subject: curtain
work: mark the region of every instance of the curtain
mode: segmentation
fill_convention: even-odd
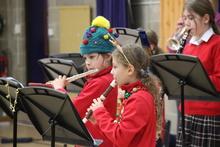
[[[96,0],[97,12],[97,16],[103,16],[107,18],[111,23],[111,27],[129,27],[129,26],[131,19],[130,20],[127,18],[132,18],[128,16],[133,14],[131,14],[131,9],[130,0]]]
[[[26,21],[26,48],[27,76],[27,82],[43,82],[44,80],[44,76],[38,62],[39,59],[44,58],[48,56],[48,48],[47,21],[47,0],[41,0],[31,1],[27,0],[25,1]]]

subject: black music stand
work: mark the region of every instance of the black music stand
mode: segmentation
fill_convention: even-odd
[[[133,29],[121,27],[115,27],[114,29],[113,27],[113,32],[119,35],[116,39],[120,44],[121,42],[121,45],[132,44],[132,43],[137,44],[145,48],[150,46],[149,41],[147,37],[146,32],[142,29]]]
[[[24,110],[21,106],[19,102],[18,96],[16,93],[18,88],[22,88],[23,86],[20,82],[11,77],[3,77],[5,78],[0,78],[0,107],[5,111],[7,115],[13,119],[13,147],[16,147],[17,145],[17,114],[19,110]]]
[[[46,58],[38,60],[38,61],[42,68],[48,80],[53,80],[59,76],[60,75],[65,75],[68,77],[70,77],[74,75],[79,74],[79,71],[78,71],[76,66],[72,60],[63,59],[57,58]],[[67,88],[68,91],[79,92],[82,88],[85,82],[85,80],[86,79],[82,78],[75,81],[71,82],[72,83],[68,85]]]
[[[197,100],[205,100],[220,101],[219,94],[210,80],[204,68],[197,57],[193,56],[178,54],[159,54],[161,55],[156,55],[151,57],[153,71],[157,74],[162,81],[164,85],[164,89],[167,94],[169,97],[169,99],[181,99],[181,110],[182,124],[183,144],[184,146],[185,136],[185,128],[184,105],[184,99]]]
[[[55,90],[50,88],[40,87],[28,87],[19,89],[20,99],[21,97],[21,102],[25,109],[30,119],[35,127],[42,136],[43,140],[51,140],[51,147],[55,147],[55,141],[71,144],[75,144],[89,146],[95,146],[99,145],[98,142],[94,141],[90,135],[80,117],[67,94],[59,92]]]
[[[59,58],[63,59],[72,60],[76,66],[78,68],[76,68],[79,73],[83,73],[84,72],[84,68],[85,60],[80,53],[60,53],[62,54],[57,54],[51,55],[48,57],[55,58]]]

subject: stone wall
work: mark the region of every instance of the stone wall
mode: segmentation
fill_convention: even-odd
[[[3,32],[0,36],[0,50],[5,50],[7,53],[9,61],[8,67],[9,71],[8,76],[9,76],[13,77],[22,82],[25,83],[26,79],[26,69],[25,64],[26,66],[25,39],[25,23],[24,4],[24,0],[1,0],[0,3],[0,13],[2,16],[4,20],[4,28]]]

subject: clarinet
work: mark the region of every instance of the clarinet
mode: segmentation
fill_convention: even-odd
[[[179,50],[178,48],[177,53],[181,54],[186,44],[187,39],[190,33],[190,30],[186,30],[183,34],[181,39],[179,41]]]
[[[116,83],[114,79],[110,84],[109,86],[99,98],[102,100],[100,101],[104,101],[105,100],[107,96],[116,85]],[[89,110],[85,117],[81,120],[85,123],[86,123],[91,116],[93,112],[92,110]]]

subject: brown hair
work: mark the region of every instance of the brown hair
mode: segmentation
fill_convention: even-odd
[[[208,0],[188,0],[185,2],[184,9],[185,9],[189,11],[189,12],[192,11],[196,13],[197,14],[202,17],[206,14],[208,14],[210,18],[209,25],[210,23],[210,25],[213,29],[216,34],[220,34],[220,33],[215,22],[215,13],[212,3]]]
[[[158,39],[159,41],[157,33],[153,30],[151,29],[149,29],[146,33],[150,44],[154,45],[153,51],[151,48],[151,55],[155,55],[158,54],[163,53],[162,49],[158,46],[158,41],[159,43]]]
[[[155,31],[154,31],[150,29],[146,32],[147,34],[148,39],[151,45],[152,44],[153,44],[157,46],[158,44],[158,36]]]
[[[101,55],[104,59],[110,57],[111,58],[108,62],[107,64],[110,66],[112,66],[112,58],[111,53],[99,53],[97,54]]]
[[[134,67],[137,74],[137,78],[141,79],[142,82],[148,89],[153,96],[154,98],[156,109],[157,114],[157,129],[161,129],[161,127],[158,127],[162,125],[162,113],[163,109],[161,107],[161,97],[159,87],[160,89],[161,83],[158,77],[157,77],[152,73],[148,72],[150,61],[150,57],[144,49],[139,46],[135,44],[130,44],[132,45],[127,45],[122,47],[122,50],[124,54],[127,58],[129,62],[129,63],[127,61],[121,52],[117,49],[114,51],[113,52],[112,56],[116,58],[116,60],[126,67],[128,67],[130,62]]]

